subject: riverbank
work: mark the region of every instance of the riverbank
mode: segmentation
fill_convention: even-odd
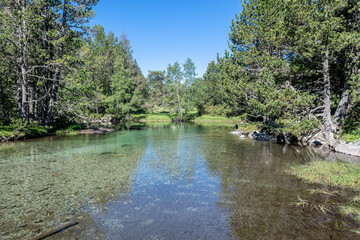
[[[0,126],[0,142],[5,142],[21,140],[26,139],[36,138],[48,136],[73,136],[83,134],[101,134],[115,131],[115,128],[99,126],[86,126],[82,124],[71,124],[71,125],[59,127],[53,127],[34,125],[28,125],[20,127],[12,126]]]
[[[0,142],[3,142],[21,140],[27,138],[35,138],[39,137],[48,136],[50,131],[51,131],[51,128],[44,126],[34,126],[31,125],[22,127],[8,126],[0,126]]]
[[[116,130],[114,128],[100,127],[91,126],[87,127],[83,124],[70,123],[66,121],[51,127],[41,126],[34,124],[19,126],[0,126],[0,142],[12,141],[24,139],[34,138],[52,135],[65,136],[72,136],[82,134],[99,134],[114,131]],[[238,130],[232,132],[232,133],[241,137],[247,136],[253,139],[261,141],[271,141],[292,144],[292,142],[286,142],[286,138],[279,138],[260,130],[264,127],[262,122],[249,122],[245,120],[243,116],[228,117],[216,115],[204,114],[198,117],[197,112],[192,112],[189,116],[188,122],[193,123],[197,123],[203,125],[212,125],[228,127],[233,130],[234,125],[238,124]],[[171,123],[172,121],[171,115],[167,112],[162,112],[160,113],[146,113],[133,115],[130,123],[122,128],[133,129],[138,128],[139,123],[143,128],[144,124],[153,123]],[[341,134],[338,140],[343,142],[343,144],[359,139],[360,135],[348,134]],[[342,146],[346,149],[350,148],[352,143]],[[313,142],[317,142],[313,138]]]
[[[197,112],[193,112],[189,114],[188,113],[188,117],[187,122],[193,122],[200,123],[204,122],[223,123],[231,123],[235,124],[244,123],[247,121],[244,121],[243,117],[239,116],[235,117],[228,117],[216,115],[203,114],[203,115],[198,116]],[[145,122],[172,122],[172,120],[171,115],[167,112],[163,112],[159,113],[153,113],[149,114],[145,113],[141,114],[137,114],[133,115],[133,117],[134,121]]]
[[[360,226],[360,166],[359,165],[340,162],[315,161],[302,165],[292,167],[289,173],[308,183],[314,184],[314,189],[310,192],[315,195],[321,195],[323,201],[315,204],[312,200],[299,198],[297,205],[303,207],[311,207],[333,214],[339,214],[346,218],[349,218],[356,222],[357,225]],[[342,190],[349,190],[353,192],[353,194],[349,196],[345,196],[342,194]],[[344,202],[339,202],[335,199],[339,196],[343,197],[348,200]],[[352,230],[360,235],[360,227]]]

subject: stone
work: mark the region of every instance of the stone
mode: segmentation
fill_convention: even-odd
[[[271,141],[275,142],[276,140],[275,136],[270,134],[269,133],[265,131],[262,131],[257,135],[256,140],[261,141]]]
[[[255,140],[256,140],[257,137],[259,133],[256,131],[252,131],[254,132],[251,132],[248,136],[250,139]]]
[[[345,143],[337,144],[334,148],[335,152],[337,152],[350,155],[356,156],[360,156],[360,140],[357,140],[359,141],[343,144]]]
[[[286,137],[282,134],[280,134],[276,136],[276,143],[278,143],[282,144],[286,143]]]
[[[229,133],[235,135],[242,137],[242,136],[246,136],[246,132],[245,132],[241,130],[235,130]]]

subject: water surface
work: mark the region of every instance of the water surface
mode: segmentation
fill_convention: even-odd
[[[256,142],[248,139],[242,140],[235,136],[229,134],[230,128],[213,127],[168,125],[145,128],[141,130],[123,131],[102,135],[66,137],[52,137],[4,144],[0,146],[0,239],[28,239],[73,221],[80,223],[47,239],[253,239],[354,239],[358,237],[350,230],[354,223],[349,219],[340,218],[336,215],[299,207],[294,204],[299,197],[306,198],[310,195],[309,191],[313,186],[305,183],[286,173],[291,166],[302,164],[314,156],[302,150],[298,152],[291,148],[266,142]]]

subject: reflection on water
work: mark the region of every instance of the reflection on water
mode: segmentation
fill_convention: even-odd
[[[71,220],[81,223],[48,239],[158,239],[310,239],[349,238],[356,237],[346,226],[346,219],[340,219],[336,216],[313,211],[305,211],[293,204],[299,196],[304,197],[308,196],[310,186],[285,173],[291,166],[305,162],[310,154],[315,159],[315,154],[275,144],[240,139],[228,133],[230,129],[214,127],[168,125],[152,127],[143,130],[118,132],[99,136],[81,136],[61,138],[48,138],[0,145],[0,239],[27,239],[65,224]]]

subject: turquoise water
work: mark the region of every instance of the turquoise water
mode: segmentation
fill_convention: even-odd
[[[286,173],[291,166],[302,164],[307,161],[309,154],[302,150],[298,153],[289,147],[265,142],[254,142],[248,139],[242,140],[228,133],[231,129],[227,128],[193,125],[188,126],[172,125],[160,125],[139,130],[121,131],[104,135],[96,135],[65,137],[52,137],[4,144],[0,145],[0,239],[28,239],[71,222],[80,223],[47,239],[309,239],[352,238],[356,237],[350,230],[351,221],[336,215],[297,207],[298,197],[309,198],[311,186]]]

